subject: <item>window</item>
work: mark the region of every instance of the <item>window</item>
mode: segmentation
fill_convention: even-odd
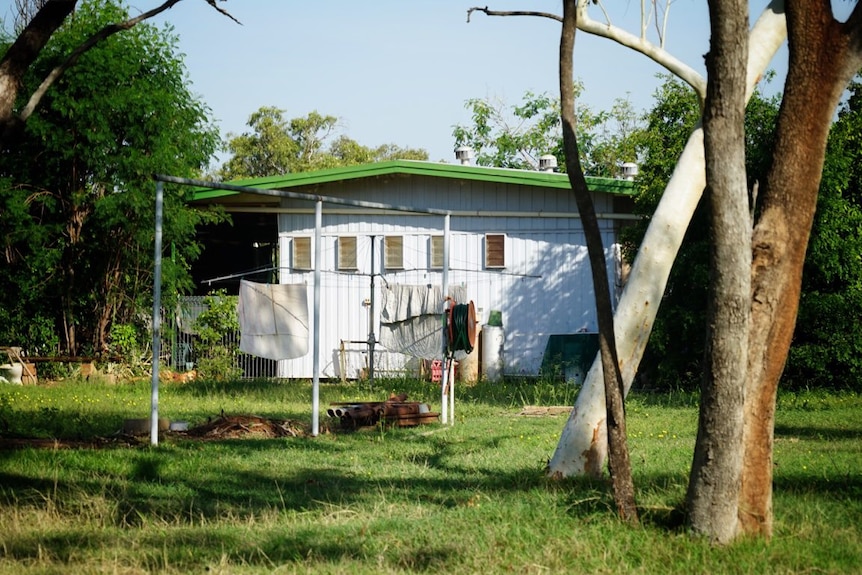
[[[354,236],[344,236],[338,238],[338,269],[353,271],[357,270],[357,238]]]
[[[486,234],[485,239],[485,268],[505,268],[505,234]]]
[[[312,269],[311,247],[311,237],[294,237],[292,243],[292,268],[300,270],[308,270]]]
[[[442,269],[444,266],[444,236],[440,235],[431,236],[430,241],[430,269]]]
[[[403,236],[386,236],[384,239],[384,264],[386,269],[403,269]]]

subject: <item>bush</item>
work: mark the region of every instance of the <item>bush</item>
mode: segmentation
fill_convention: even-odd
[[[223,289],[206,296],[204,301],[206,308],[197,318],[194,326],[200,341],[197,354],[197,369],[199,378],[211,380],[225,380],[239,378],[243,373],[238,364],[239,347],[237,334],[239,330],[239,324],[237,312],[238,296],[227,296]]]

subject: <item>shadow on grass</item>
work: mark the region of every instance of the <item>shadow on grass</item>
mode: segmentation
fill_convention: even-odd
[[[775,437],[799,438],[823,441],[850,440],[862,439],[862,428],[823,426],[798,426],[777,424],[774,429]]]
[[[115,538],[127,528],[141,528],[134,545],[153,555],[142,560],[153,572],[165,567],[200,566],[200,560],[217,561],[225,556],[234,564],[271,566],[288,562],[333,564],[384,556],[388,565],[409,571],[437,571],[462,558],[463,547],[444,538],[428,538],[427,544],[386,549],[385,539],[393,534],[388,521],[400,521],[409,529],[409,518],[379,518],[357,521],[335,521],[323,528],[303,524],[291,530],[276,529],[262,520],[263,531],[250,546],[247,533],[224,527],[223,520],[262,516],[290,517],[307,512],[321,518],[369,514],[381,504],[394,509],[419,505],[454,511],[468,510],[477,493],[502,504],[511,496],[534,491],[551,492],[555,509],[578,521],[607,521],[616,512],[607,479],[575,478],[550,482],[537,466],[513,466],[502,472],[496,463],[463,457],[465,448],[478,454],[500,448],[515,435],[475,438],[458,442],[444,434],[425,436],[390,434],[380,449],[398,445],[393,465],[404,465],[404,474],[364,475],[375,466],[357,466],[349,461],[362,443],[374,441],[373,434],[334,438],[244,439],[200,442],[180,441],[154,449],[74,450],[44,454],[62,472],[59,476],[0,472],[0,516],[10,516],[23,506],[42,509],[49,499],[62,515],[74,514],[78,502],[101,499],[112,515],[104,518],[106,528],[66,527],[59,532],[43,531],[4,537],[4,558],[35,562],[47,548],[57,561],[66,561],[116,544]],[[803,492],[834,500],[862,493],[862,477],[787,477],[776,479],[776,491]],[[639,508],[642,525],[676,533],[686,528],[681,505]],[[635,478],[638,492],[660,492],[681,481],[679,474],[647,474]],[[163,544],[164,531],[142,529],[152,524],[195,529],[172,529],[170,545]],[[416,442],[416,450],[403,449],[409,442]]]

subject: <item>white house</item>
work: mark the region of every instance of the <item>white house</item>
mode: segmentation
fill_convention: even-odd
[[[240,278],[308,286],[308,303],[312,302],[315,257],[321,258],[320,375],[324,378],[357,378],[370,368],[377,374],[388,375],[415,369],[416,361],[386,349],[380,342],[383,291],[398,286],[442,285],[445,211],[449,214],[449,286],[458,286],[475,307],[478,323],[486,323],[493,312],[502,318],[504,338],[501,367],[505,375],[536,375],[552,354],[572,355],[566,351],[569,339],[597,332],[595,303],[586,245],[576,204],[566,174],[414,161],[391,161],[357,166],[247,180],[230,184],[260,190],[283,190],[324,198],[337,198],[372,206],[323,203],[319,254],[314,253],[316,224],[315,201],[218,189],[196,190],[194,204],[220,204],[235,217],[235,226],[203,237],[209,248],[196,277],[203,286],[222,287],[236,293]],[[618,293],[622,282],[618,236],[621,225],[631,220],[631,181],[588,177],[600,223],[612,293]],[[311,378],[314,360],[310,351],[305,357],[278,361],[277,376],[289,378]],[[243,247],[231,246],[230,239],[242,238]],[[399,208],[381,210],[377,203]]]

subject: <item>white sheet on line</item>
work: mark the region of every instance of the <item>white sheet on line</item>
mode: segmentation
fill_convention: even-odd
[[[276,360],[297,358],[308,354],[309,320],[307,286],[303,284],[263,284],[242,280],[240,286],[238,312],[240,327],[240,351],[260,357]]]

